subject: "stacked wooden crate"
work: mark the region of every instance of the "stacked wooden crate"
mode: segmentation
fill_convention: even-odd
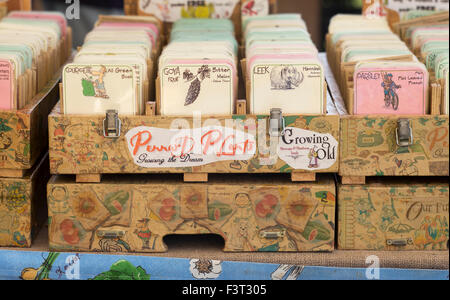
[[[434,110],[428,115],[413,116],[393,115],[350,115],[341,117],[340,156],[339,174],[343,180],[338,189],[338,249],[345,250],[448,250],[449,192],[448,178],[449,172],[449,115],[440,115],[438,110]],[[335,99],[343,99],[351,113],[353,102],[353,85],[348,81],[353,80],[354,66],[336,60],[340,55],[331,45],[331,37],[328,36],[327,54],[335,76],[338,80],[331,89]],[[439,107],[443,99],[438,95],[434,94],[436,90],[431,87],[431,107]],[[407,145],[400,144],[405,132],[409,136]],[[396,57],[387,59],[408,59]]]
[[[50,149],[50,172],[54,175],[48,186],[50,248],[57,251],[158,252],[166,250],[163,240],[164,236],[175,234],[218,234],[225,239],[225,252],[249,252],[264,251],[279,252],[334,251],[336,187],[332,174],[338,172],[339,116],[333,102],[329,101],[328,114],[314,115],[284,115],[278,112],[270,115],[247,115],[247,100],[237,100],[235,113],[231,115],[197,118],[190,116],[181,118],[160,115],[160,90],[149,90],[149,97],[157,101],[146,103],[146,114],[133,116],[116,114],[99,115],[64,115],[58,105],[49,117]],[[185,133],[189,129],[200,130],[210,126],[230,131],[230,137],[223,136],[220,141],[193,135],[194,142],[205,145],[202,141],[209,140],[207,147],[219,144],[225,146],[213,157],[196,153],[196,157],[170,155],[170,145],[165,143],[167,136]],[[289,143],[296,143],[296,137],[307,143],[305,134],[310,134],[310,140],[317,138],[320,147],[323,143],[321,137],[326,136],[330,146],[322,151],[327,154],[318,160],[325,160],[324,166],[300,167],[288,148],[286,156],[280,157],[276,142],[269,147],[270,142],[278,141],[284,129],[292,129]],[[235,145],[236,136],[246,137]],[[106,132],[113,133],[114,138],[107,137]]]
[[[56,72],[48,66],[54,66],[58,70],[71,54],[71,32],[69,27],[67,36],[59,43],[58,49],[41,53],[39,63],[36,63],[37,69],[33,69],[34,75],[20,82],[14,87],[20,91],[28,90],[30,96],[25,103],[19,103],[19,109],[7,110],[0,110],[0,247],[31,247],[32,241],[46,220],[46,185],[49,179],[48,140],[48,116],[58,101],[59,89],[60,71]],[[17,1],[11,0],[0,3],[0,10],[3,6],[5,14],[9,11],[18,10],[26,11],[31,9],[31,1]],[[61,62],[55,59],[55,53],[60,53]],[[27,88],[22,87],[28,81]]]

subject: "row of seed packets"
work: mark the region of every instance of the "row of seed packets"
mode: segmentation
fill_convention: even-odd
[[[63,14],[53,12],[25,12],[19,11],[11,13],[0,21],[0,110],[12,110],[21,109],[29,103],[43,85],[38,82],[47,82],[60,65],[59,55],[63,55],[61,51],[62,40],[67,36],[68,29],[66,20]]]
[[[409,39],[411,46],[427,67],[430,72],[434,75],[434,80],[443,84],[444,91],[443,96],[443,113],[449,115],[449,23],[429,26],[415,26],[408,29],[406,35]]]
[[[243,21],[243,29],[245,44],[247,91],[247,95],[250,105],[250,113],[255,114],[268,114],[272,108],[279,108],[288,114],[321,114],[326,113],[326,106],[324,101],[326,97],[324,89],[325,84],[324,71],[318,57],[318,50],[314,45],[307,30],[305,23],[299,14],[279,14],[266,16],[249,18]]]
[[[238,44],[235,38],[233,24],[230,20],[222,19],[181,19],[173,24],[169,43],[162,52],[159,60],[158,83],[160,87],[159,103],[161,116],[177,116],[190,115],[197,111],[205,115],[215,116],[220,115],[230,115],[234,113],[238,86],[238,55]]]
[[[107,110],[117,110],[120,114],[129,115],[141,115],[145,113],[145,104],[149,99],[149,89],[150,83],[153,79],[152,70],[152,64],[159,41],[159,21],[151,17],[143,17],[121,16],[108,19],[99,23],[86,37],[83,45],[79,50],[72,63],[65,65],[63,72],[63,109],[65,114],[94,115],[104,115]]]
[[[334,52],[334,68],[337,72],[338,79],[344,92],[349,88],[354,87],[353,101],[349,113],[357,115],[374,114],[421,115],[427,114],[429,105],[428,100],[429,78],[427,68],[413,54],[404,42],[390,30],[386,19],[367,19],[360,15],[338,15],[332,18],[329,28],[329,51]],[[352,83],[345,71],[348,65],[354,65],[354,71]]]

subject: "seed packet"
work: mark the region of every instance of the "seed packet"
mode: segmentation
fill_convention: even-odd
[[[135,70],[132,65],[109,64],[101,65],[72,63],[65,66],[63,72],[63,102],[64,113],[77,114],[105,114],[106,110],[114,109],[126,115],[132,115],[137,114],[138,110],[136,106],[136,92]]]
[[[219,20],[211,19],[205,20],[193,19],[189,20],[183,19],[173,25],[170,42],[163,51],[159,60],[158,83],[160,87],[160,111],[163,116],[188,116],[197,111],[209,116],[230,115],[234,113],[238,82],[238,44],[234,37],[233,24],[228,20]]]
[[[379,61],[377,62],[361,62],[355,67],[354,84],[354,114],[358,115],[371,114],[388,114],[411,115],[423,115],[427,113],[428,93],[429,81],[428,72],[425,66],[418,62],[397,62]]]
[[[254,17],[247,19],[244,23],[244,33],[246,47],[247,83],[250,110],[251,114],[269,114],[272,108],[281,108],[285,114],[323,114],[325,110],[324,103],[324,86],[325,82],[323,68],[318,58],[318,51],[311,40],[305,24],[300,15],[291,14],[287,15],[280,14],[263,17]]]
[[[48,57],[52,50],[57,51],[61,51],[61,40],[68,32],[67,22],[62,14],[58,13],[42,12],[14,12],[14,11],[0,21],[0,58],[2,61],[2,68],[0,98],[1,102],[0,109],[6,109],[11,110],[23,108],[45,84],[52,74],[48,74],[48,70],[55,70],[60,64],[59,62],[43,60],[43,57]]]
[[[0,110],[12,110],[15,106],[14,92],[15,70],[15,66],[13,61],[8,59],[2,58],[0,53]]]
[[[149,100],[149,90],[150,84],[154,79],[153,71],[154,55],[154,50],[158,47],[161,29],[158,21],[152,17],[101,16],[99,21],[91,32],[87,34],[83,45],[75,56],[72,64],[68,64],[63,70],[63,106],[65,114],[96,115],[104,115],[106,111],[112,109],[117,110],[120,115],[141,115],[145,113],[145,102]]]

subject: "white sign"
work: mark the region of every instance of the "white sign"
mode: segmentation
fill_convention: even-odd
[[[243,1],[242,2],[242,16],[244,19],[248,17],[261,16],[265,16],[269,15],[270,9],[269,4],[269,0],[245,0]]]
[[[388,0],[386,6],[391,9],[401,13],[407,12],[411,10],[426,10],[437,11],[444,10],[449,11],[449,0]]]
[[[295,128],[286,128],[278,146],[278,154],[279,158],[286,162],[289,166],[296,170],[308,170],[310,171],[328,169],[332,167],[337,161],[338,142],[331,134],[323,134],[311,131]]]
[[[165,22],[175,22],[182,18],[219,18],[228,19],[232,16],[237,4],[239,3],[239,0],[198,0],[194,1],[190,0],[139,0],[139,6],[140,10],[148,14],[152,14],[159,19]]]
[[[244,161],[252,159],[256,155],[257,144],[255,136],[231,128],[227,128],[219,126],[212,126],[194,129],[189,129],[173,130],[141,126],[131,129],[126,135],[128,147],[135,164],[144,168],[163,168],[192,167],[205,165],[220,161]]]

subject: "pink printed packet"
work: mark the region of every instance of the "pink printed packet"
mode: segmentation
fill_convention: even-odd
[[[65,37],[67,33],[67,21],[63,14],[50,12],[36,12],[16,11],[12,11],[8,16],[10,17],[28,19],[47,20],[56,21],[58,24],[61,30],[63,37]]]
[[[429,75],[424,65],[418,62],[402,63],[397,62],[373,63],[360,63],[356,68],[354,78],[354,115],[361,115],[385,114],[392,115],[422,115],[427,114],[428,102],[428,97]]]
[[[0,110],[10,110],[14,109],[13,89],[13,68],[11,62],[7,60],[0,59]]]

